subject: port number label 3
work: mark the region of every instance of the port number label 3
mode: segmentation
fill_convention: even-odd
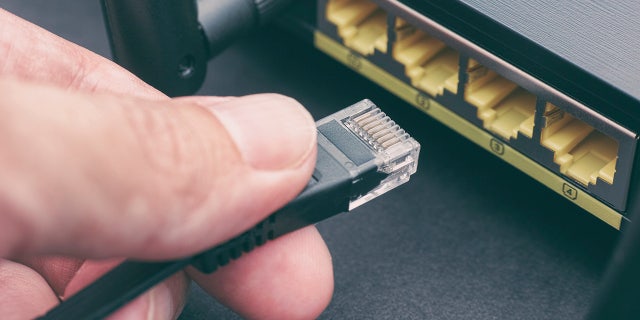
[[[490,142],[490,147],[493,152],[499,155],[503,155],[505,151],[505,147],[504,147],[503,143],[502,143],[495,139],[491,139]]]
[[[578,195],[578,190],[566,183],[564,183],[562,189],[563,194],[568,198],[572,200],[576,200]]]
[[[362,68],[362,58],[356,54],[352,52],[349,52],[346,58],[347,62],[348,65],[352,68],[356,70],[358,70]]]

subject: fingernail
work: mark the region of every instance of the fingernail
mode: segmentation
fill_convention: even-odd
[[[209,108],[217,117],[231,136],[245,161],[256,169],[267,170],[275,170],[298,167],[308,158],[315,146],[316,132],[314,121],[310,115],[299,103],[292,99],[284,96],[272,94],[261,94],[234,99],[217,104]]]
[[[145,318],[150,320],[153,319],[175,319],[176,308],[174,305],[173,296],[170,289],[167,285],[163,283],[158,285],[150,290],[150,301],[148,307],[147,313]]]
[[[175,319],[178,311],[174,303],[173,296],[169,288],[165,283],[162,283],[157,285],[143,295],[137,298],[118,310],[106,319],[128,319],[165,320]]]

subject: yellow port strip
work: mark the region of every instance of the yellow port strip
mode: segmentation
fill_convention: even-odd
[[[579,189],[574,185],[522,154],[438,103],[427,95],[417,90],[378,67],[364,58],[343,46],[329,37],[316,30],[314,40],[316,48],[368,78],[452,129],[478,145],[509,163],[533,178],[566,198],[611,226],[619,230],[621,225],[622,215],[595,198]]]

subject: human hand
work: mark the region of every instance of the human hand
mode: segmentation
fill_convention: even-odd
[[[171,100],[111,62],[57,37],[0,9],[0,126],[0,258],[0,305],[1,318],[34,318],[97,278],[124,258],[167,259],[190,255],[224,241],[250,227],[294,197],[307,182],[315,163],[315,127],[309,115],[294,100],[274,95],[261,95],[239,98],[191,97]],[[176,318],[183,306],[189,279],[193,279],[209,293],[246,318],[315,318],[329,302],[333,286],[330,256],[316,229],[309,227],[277,239],[210,275],[202,275],[192,268],[180,273],[159,285],[114,314],[112,318]]]

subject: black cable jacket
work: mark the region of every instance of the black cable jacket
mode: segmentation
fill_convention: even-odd
[[[189,265],[191,258],[166,262],[150,262],[126,261],[111,271],[48,312],[45,316],[38,318],[50,320],[59,319],[102,319],[144,292],[154,285],[162,281]]]

